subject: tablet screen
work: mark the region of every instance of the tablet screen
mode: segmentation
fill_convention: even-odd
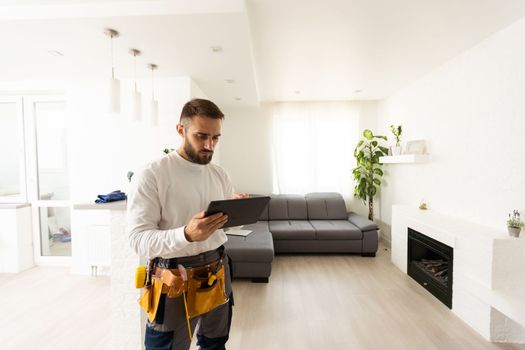
[[[263,197],[255,197],[236,199],[211,201],[206,211],[205,217],[206,216],[221,212],[228,215],[228,220],[223,227],[229,227],[250,224],[254,223],[258,221],[263,211],[268,204],[270,197],[265,196]]]

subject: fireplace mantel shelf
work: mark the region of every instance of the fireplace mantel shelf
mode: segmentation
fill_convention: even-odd
[[[521,290],[505,291],[507,290],[492,290],[482,284],[467,276],[462,276],[454,283],[460,284],[456,287],[467,290],[472,294],[489,305],[491,305],[502,313],[510,317],[520,324],[525,324],[525,301],[524,297],[525,291]]]

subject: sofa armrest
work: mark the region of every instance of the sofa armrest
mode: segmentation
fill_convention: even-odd
[[[373,230],[377,230],[378,226],[373,222],[355,213],[351,212],[349,213],[348,214],[348,221],[357,227],[363,232]]]

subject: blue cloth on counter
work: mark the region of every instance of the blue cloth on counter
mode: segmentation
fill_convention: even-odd
[[[98,197],[95,201],[95,203],[106,203],[116,201],[126,200],[127,198],[126,194],[125,193],[120,191],[121,190],[117,190],[105,195],[100,195],[96,196]]]

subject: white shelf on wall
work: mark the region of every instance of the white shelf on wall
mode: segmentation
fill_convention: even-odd
[[[410,155],[388,156],[380,157],[379,159],[380,163],[386,164],[405,163],[424,163],[428,161],[430,157],[428,154],[408,154]]]

